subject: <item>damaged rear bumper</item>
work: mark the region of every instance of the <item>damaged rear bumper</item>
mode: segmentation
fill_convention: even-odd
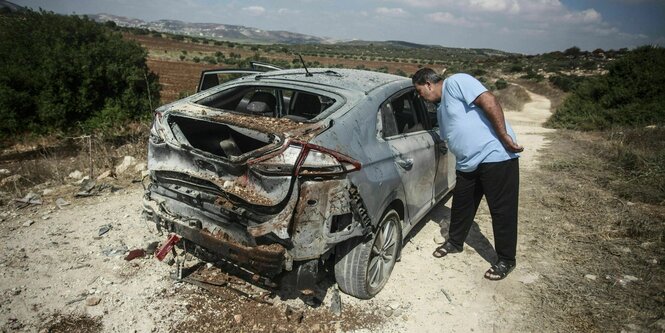
[[[367,234],[371,228],[356,191],[347,178],[327,180],[300,180],[283,211],[269,216],[251,213],[251,207],[233,205],[219,196],[201,193],[191,195],[192,191],[183,191],[182,187],[177,188],[152,182],[148,187],[144,199],[144,211],[147,218],[155,223],[158,229],[175,233],[216,258],[225,259],[262,275],[274,276],[284,271],[291,271],[295,263],[317,259],[330,251],[337,244],[350,238]]]

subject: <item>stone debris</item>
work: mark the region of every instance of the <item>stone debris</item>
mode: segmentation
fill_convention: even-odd
[[[98,305],[101,301],[101,298],[99,297],[93,296],[86,298],[86,305],[89,306],[94,306]]]
[[[125,156],[121,164],[117,165],[115,168],[115,173],[118,175],[123,174],[128,168],[134,164],[135,164],[136,160],[134,157],[130,156]]]
[[[433,240],[435,244],[440,245],[444,243],[445,242],[445,238],[443,236],[439,235],[435,235],[433,239]]]
[[[109,257],[114,256],[121,256],[128,252],[128,249],[126,245],[117,245],[119,246],[114,246],[108,247],[102,250],[102,254]]]
[[[71,204],[70,203],[62,198],[57,198],[55,202],[56,206],[60,209],[64,209],[62,208]]]
[[[332,289],[331,302],[330,308],[332,313],[336,315],[336,316],[340,316],[342,312],[342,306],[341,299],[338,288],[336,287]]]
[[[101,226],[98,233],[98,237],[99,235],[100,237],[105,234],[112,229],[112,225],[111,224],[108,224]]]
[[[243,316],[239,314],[235,314],[237,315],[234,315],[234,320],[236,324],[240,324],[242,322]]]
[[[22,179],[23,178],[21,175],[15,174],[17,175],[12,175],[5,178],[0,181],[0,186],[4,186],[11,183],[16,183]]]
[[[76,170],[72,172],[68,175],[68,178],[76,179],[78,180],[82,178],[83,177],[83,173],[81,171],[77,170]]]
[[[23,223],[23,227],[28,227],[32,225],[33,223],[34,225],[34,221],[32,220],[27,220],[27,221]]]
[[[589,280],[595,281],[597,278],[597,276],[595,275],[590,274],[586,274],[584,277]]]
[[[39,195],[33,192],[29,192],[26,196],[20,199],[14,199],[17,204],[18,208],[24,208],[30,205],[41,205],[42,201]]]
[[[146,163],[139,163],[135,165],[134,170],[137,172],[142,172],[148,169]]]
[[[116,176],[115,175],[112,170],[108,170],[104,172],[97,177],[96,180],[102,180],[106,178],[112,177]]]
[[[0,175],[9,175],[10,173],[11,172],[7,169],[0,169]]]
[[[616,276],[606,275],[606,280],[608,280],[612,281],[616,284],[618,284],[624,287],[630,283],[635,282],[640,280],[636,277],[631,275]]]

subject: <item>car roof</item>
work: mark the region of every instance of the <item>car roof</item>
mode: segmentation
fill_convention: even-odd
[[[354,69],[330,68],[314,68],[308,69],[312,76],[307,76],[304,68],[294,69],[272,71],[248,76],[238,79],[238,81],[271,82],[282,82],[303,83],[314,86],[326,86],[361,92],[366,94],[375,89],[393,82],[408,80],[408,78],[396,75],[370,71]]]

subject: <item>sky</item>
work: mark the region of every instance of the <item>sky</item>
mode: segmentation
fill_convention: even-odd
[[[36,9],[40,8],[62,14],[110,14],[149,21],[168,19],[192,22],[240,25],[267,30],[283,30],[339,40],[358,39],[372,41],[399,40],[423,44],[468,48],[487,48],[527,54],[537,54],[566,49],[575,46],[583,50],[632,48],[643,45],[665,45],[665,0],[405,0],[368,0],[362,1],[336,0],[288,0],[276,1],[260,0],[238,1],[192,0],[8,0],[15,4]]]

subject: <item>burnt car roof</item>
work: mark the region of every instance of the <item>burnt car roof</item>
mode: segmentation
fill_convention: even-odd
[[[407,78],[396,75],[377,72],[353,69],[329,68],[313,68],[308,70],[312,75],[307,77],[305,69],[295,69],[272,71],[244,77],[236,81],[272,82],[282,82],[286,81],[311,84],[313,86],[327,86],[362,92],[366,94],[375,89],[391,82],[406,80]]]

